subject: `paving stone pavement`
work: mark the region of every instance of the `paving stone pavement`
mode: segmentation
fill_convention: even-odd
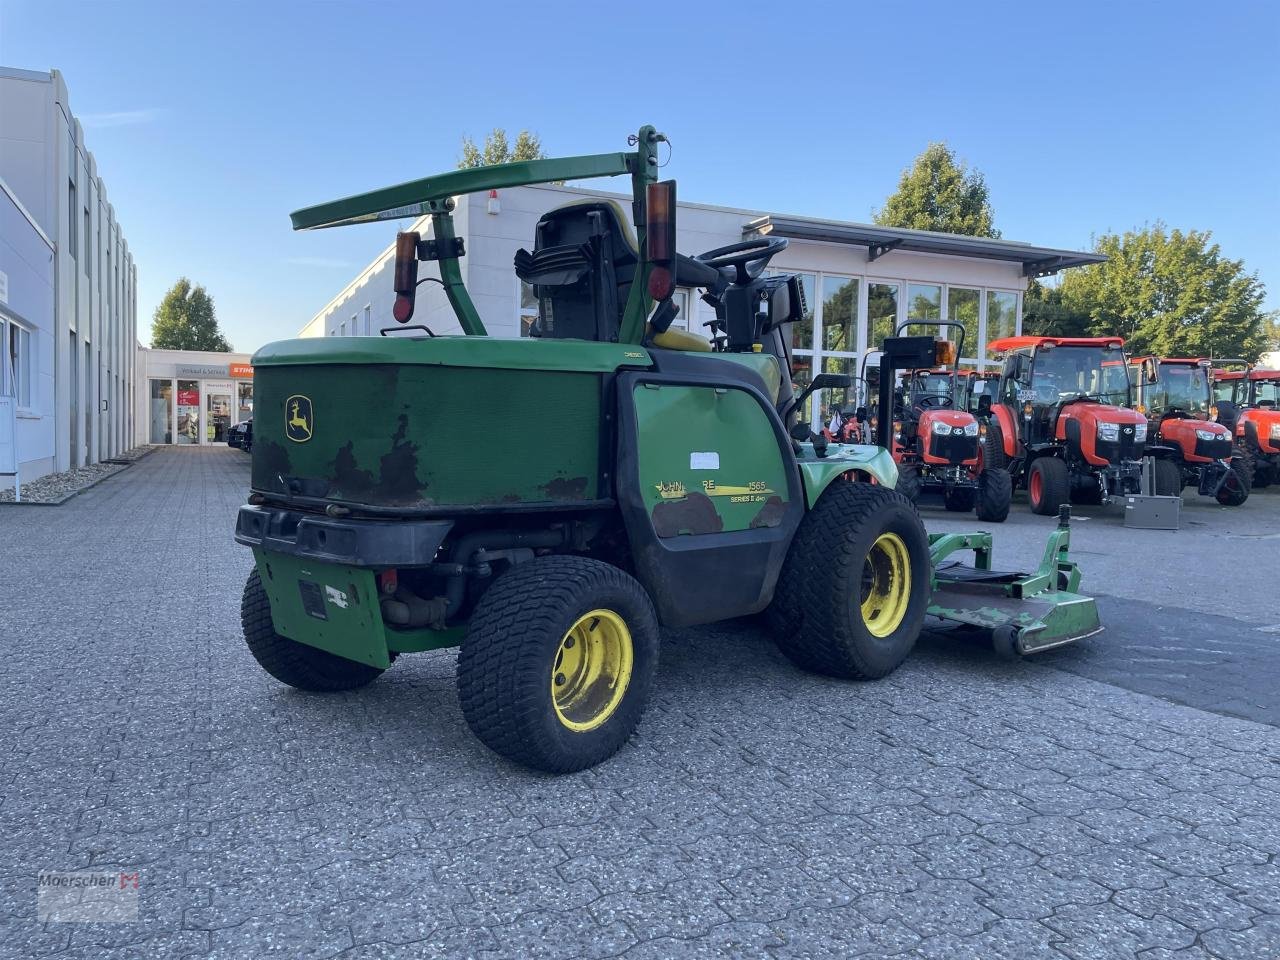
[[[247,458],[233,450],[165,449],[57,509],[0,511],[0,845],[0,957],[672,958],[677,957],[1144,958],[1260,958],[1280,955],[1280,741],[1274,724],[1190,706],[1191,698],[1123,687],[1124,657],[1085,676],[1033,662],[1007,663],[944,635],[929,638],[902,670],[880,683],[846,684],[797,673],[751,622],[666,633],[656,693],[635,740],[608,764],[564,779],[533,775],[494,758],[468,733],[455,700],[451,652],[406,657],[374,685],[357,693],[315,697],[286,689],[258,670],[239,640],[238,598],[251,558],[230,536],[247,481]],[[35,878],[40,869],[140,870],[140,920],[121,924],[36,923]],[[1275,675],[1274,637],[1253,630],[1249,655]],[[1123,624],[1092,643],[1102,649],[1130,644]],[[1274,524],[1278,497],[1257,509]]]

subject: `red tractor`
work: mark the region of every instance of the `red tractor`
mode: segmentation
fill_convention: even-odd
[[[1137,374],[1136,410],[1148,417],[1147,455],[1155,458],[1154,468],[1155,494],[1165,496],[1179,496],[1186,485],[1195,482],[1199,495],[1213,497],[1224,506],[1239,506],[1245,502],[1250,492],[1250,478],[1244,457],[1232,457],[1233,447],[1231,430],[1212,420],[1213,402],[1209,360],[1146,357],[1130,359],[1130,370]]]
[[[958,344],[948,346],[947,366],[903,371],[901,386],[894,390],[893,426],[891,452],[899,471],[897,490],[915,502],[924,493],[940,494],[947,511],[964,512],[975,510],[979,521],[1002,523],[1007,517],[1012,497],[1012,481],[1007,469],[991,463],[984,451],[983,430],[976,417],[967,410],[970,373],[957,371],[955,364],[965,338],[964,326],[954,322],[912,321],[899,326],[896,336],[911,326],[955,327],[959,330]],[[860,419],[865,422],[865,411],[859,411]]]
[[[1217,420],[1233,433],[1237,449],[1246,462],[1253,486],[1263,488],[1280,481],[1280,371],[1253,369],[1247,365],[1244,370],[1214,370],[1214,391],[1217,409]]]
[[[1064,503],[1106,503],[1114,496],[1139,492],[1142,462],[1148,427],[1145,416],[1125,407],[1131,402],[1131,390],[1122,337],[1085,338],[1014,336],[991,341],[987,349],[1005,355],[1005,363],[993,396],[983,393],[975,408],[986,418],[989,440],[988,451],[993,466],[1007,466],[1015,485],[1027,488],[1032,512],[1055,516]]]

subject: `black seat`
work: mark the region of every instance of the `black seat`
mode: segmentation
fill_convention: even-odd
[[[580,339],[606,342],[618,339],[622,316],[640,258],[634,235],[619,205],[610,201],[594,200],[569,204],[548,212],[537,223],[534,252],[520,249],[515,256],[515,270],[520,279],[532,285],[539,302],[539,314],[530,331],[533,336],[563,339]]]

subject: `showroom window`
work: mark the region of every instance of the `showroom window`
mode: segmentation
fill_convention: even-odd
[[[173,390],[172,381],[167,379],[150,379],[150,419],[149,442],[153,444],[167,444],[173,442]]]
[[[999,338],[1016,334],[1017,320],[1018,294],[1010,292],[989,290],[987,294],[987,303],[984,344]],[[988,359],[992,358],[991,352],[987,351],[986,355]]]

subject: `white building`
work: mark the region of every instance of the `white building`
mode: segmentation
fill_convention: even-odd
[[[136,444],[213,445],[226,444],[228,427],[251,418],[253,409],[253,374],[249,354],[139,348],[137,365],[138,379],[136,419],[137,427]]]
[[[966,326],[965,356],[978,367],[987,363],[986,341],[1021,332],[1021,303],[1029,278],[1105,259],[1095,254],[1033,246],[1023,243],[765,213],[761,211],[680,202],[677,215],[678,249],[691,255],[762,233],[791,238],[790,246],[772,261],[772,269],[803,275],[811,319],[793,330],[797,383],[806,384],[814,370],[857,374],[859,359],[901,323],[915,319],[956,319]],[[515,275],[512,261],[518,248],[532,248],[536,223],[542,214],[562,204],[587,197],[618,199],[629,210],[630,195],[560,186],[538,185],[503,190],[495,199],[483,193],[460,197],[454,215],[457,234],[466,243],[460,269],[490,336],[525,336],[538,303]],[[304,326],[299,336],[378,335],[380,329],[400,326],[392,319],[394,242]],[[439,284],[420,286],[414,323],[425,323],[437,334],[461,332]],[[715,313],[690,289],[676,294],[681,310],[676,324],[699,333]],[[429,217],[409,228],[430,235]],[[421,264],[420,275],[433,274],[430,264]],[[824,398],[814,397],[815,417]]]
[[[136,343],[136,269],[80,124],[71,111],[66,84],[58,71],[38,72],[0,67],[0,272],[0,334],[5,350],[0,394],[16,396],[17,420],[15,437],[22,480],[112,457],[132,445]]]

